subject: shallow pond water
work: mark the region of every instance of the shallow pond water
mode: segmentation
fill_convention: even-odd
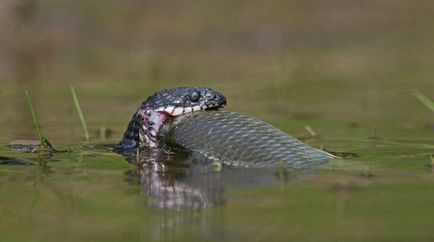
[[[146,241],[268,241],[272,240],[291,241],[430,241],[434,239],[433,227],[434,221],[434,173],[430,164],[434,148],[432,114],[412,96],[411,91],[403,92],[400,86],[389,87],[386,95],[363,96],[357,98],[358,89],[349,89],[344,93],[338,93],[342,101],[352,95],[358,104],[331,99],[327,96],[335,87],[321,82],[314,83],[322,88],[311,92],[309,99],[302,96],[289,96],[287,100],[281,100],[282,96],[267,94],[273,92],[266,87],[255,95],[233,90],[230,84],[215,88],[228,96],[227,110],[238,111],[262,119],[316,147],[322,147],[327,150],[356,154],[347,159],[335,161],[308,171],[233,169],[225,168],[218,173],[189,164],[174,164],[169,173],[163,175],[152,171],[138,172],[136,166],[126,161],[125,157],[107,150],[119,140],[132,114],[144,97],[153,93],[149,89],[132,95],[127,89],[112,94],[113,81],[104,86],[92,88],[83,83],[77,89],[93,140],[87,144],[83,143],[80,123],[65,84],[31,92],[39,115],[43,135],[47,136],[57,149],[69,151],[39,158],[36,154],[23,153],[10,149],[6,144],[15,139],[34,139],[36,135],[22,90],[11,83],[6,83],[0,101],[5,115],[1,116],[0,177],[0,232],[4,241]],[[364,99],[376,98],[378,104],[364,104]],[[309,127],[317,133],[313,138],[308,131]],[[414,86],[425,87],[427,83],[419,82]],[[214,86],[210,80],[202,86]],[[304,86],[302,81],[292,87]],[[182,83],[186,86],[196,83]]]
[[[38,157],[34,154],[21,153],[5,147],[1,148],[0,191],[0,228],[4,241],[55,241],[61,238],[65,241],[123,241],[266,241],[273,240],[316,241],[356,240],[365,241],[406,241],[411,240],[428,241],[433,239],[432,227],[434,210],[433,205],[434,173],[428,165],[433,146],[412,142],[362,141],[339,141],[328,140],[329,148],[340,149],[343,144],[350,146],[359,157],[334,161],[310,171],[273,170],[224,168],[219,171],[213,171],[196,164],[189,163],[182,154],[171,163],[166,173],[160,173],[151,168],[138,170],[122,156],[107,150],[110,145],[89,144],[84,146],[78,144],[56,147],[70,151],[55,154],[50,158]]]

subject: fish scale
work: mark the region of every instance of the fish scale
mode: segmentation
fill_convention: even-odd
[[[193,113],[177,117],[169,124],[164,135],[165,142],[171,146],[180,148],[201,154],[205,157],[215,159],[225,164],[233,166],[252,167],[270,167],[289,166],[293,168],[302,168],[313,163],[320,163],[325,162],[334,156],[326,152],[307,145],[269,124],[257,119],[236,112],[218,111],[206,111]]]

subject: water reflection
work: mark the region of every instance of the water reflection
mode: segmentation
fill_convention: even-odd
[[[142,192],[146,197],[148,208],[168,209],[179,210],[201,210],[217,206],[223,205],[225,200],[224,197],[224,188],[219,181],[219,174],[212,172],[201,171],[196,165],[186,165],[181,167],[171,164],[145,164],[138,171],[139,180]]]
[[[141,192],[144,196],[146,206],[151,209],[166,210],[189,210],[198,211],[225,205],[228,199],[225,194],[226,189],[268,187],[286,185],[303,177],[315,168],[324,163],[322,162],[315,163],[304,169],[298,169],[291,167],[284,167],[277,169],[224,167],[217,170],[212,166],[207,163],[193,158],[189,154],[181,152],[174,152],[168,153],[163,151],[143,149],[138,154],[127,156],[127,160],[137,164],[137,171],[128,173],[129,181],[136,180],[140,185]]]
[[[224,207],[230,203],[229,190],[234,189],[250,189],[260,187],[285,186],[304,177],[324,162],[315,163],[304,169],[297,169],[293,167],[288,167],[277,169],[223,167],[217,171],[206,162],[197,159],[187,153],[180,152],[168,153],[162,151],[145,149],[137,154],[130,154],[126,160],[137,164],[138,169],[127,172],[127,180],[134,184],[139,183],[144,202],[146,208],[154,211],[153,226],[146,226],[144,234],[145,240],[156,241],[175,241],[180,240],[186,235],[186,231],[192,231],[203,240],[208,239],[216,241],[224,241],[232,237],[226,224],[226,213]]]

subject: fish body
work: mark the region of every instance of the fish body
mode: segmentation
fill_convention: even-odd
[[[263,121],[236,112],[218,111],[206,111],[193,113],[177,117],[166,127],[163,137],[164,141],[168,146],[189,151],[206,159],[220,162],[226,165],[240,167],[277,167],[281,166],[295,168],[304,168],[311,165],[326,162],[334,156],[326,152],[310,146],[302,142],[271,125]]]

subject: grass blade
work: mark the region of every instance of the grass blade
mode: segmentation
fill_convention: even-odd
[[[25,89],[25,93],[27,100],[28,105],[31,112],[36,129],[39,139],[41,142],[42,143],[43,138],[41,134],[40,129],[39,123],[37,117],[36,111],[33,106],[31,97],[27,89]]]
[[[74,87],[71,85],[70,87],[74,103],[78,113],[80,120],[82,124],[86,141],[89,141],[90,139],[90,138],[86,122],[77,97]]]
[[[429,109],[433,112],[434,112],[434,102],[432,101],[426,96],[422,93],[417,90],[416,89],[413,93],[416,98]]]

